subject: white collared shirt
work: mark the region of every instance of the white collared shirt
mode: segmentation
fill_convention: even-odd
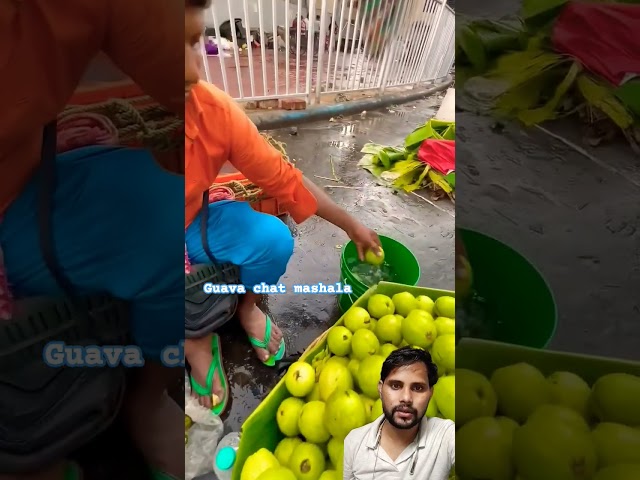
[[[384,414],[372,423],[351,431],[344,441],[344,480],[447,480],[451,469],[455,463],[455,425],[453,421],[434,417],[430,418],[424,417],[421,424],[419,436],[393,462],[384,449],[377,445],[377,435],[379,427],[384,418]],[[416,453],[417,458],[413,476],[410,473]]]

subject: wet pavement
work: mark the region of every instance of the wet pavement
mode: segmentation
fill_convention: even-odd
[[[392,145],[401,144],[408,133],[435,114],[443,96],[441,94],[418,102],[349,118],[305,124],[294,130],[288,129],[269,132],[274,138],[287,144],[287,152],[306,176],[321,186],[344,187],[350,188],[325,188],[328,194],[352,215],[380,234],[391,237],[405,244],[418,258],[423,272],[419,285],[453,290],[454,206],[448,199],[438,200],[436,208],[418,197],[402,193],[394,194],[392,190],[376,184],[374,177],[356,165],[362,156],[360,149],[369,141]],[[232,403],[225,418],[226,431],[238,430],[246,418],[264,398],[279,379],[275,371],[260,364],[236,322],[230,322],[222,331],[225,367],[230,378]],[[314,217],[298,226],[291,226],[296,241],[294,253],[282,282],[288,286],[301,283],[331,283],[339,281],[340,247],[349,239],[342,231],[320,218]],[[271,295],[265,302],[269,312],[284,332],[288,354],[302,351],[340,317],[336,295],[304,295],[291,293],[283,295]],[[330,157],[340,183],[317,177],[333,177]]]
[[[640,316],[640,179],[639,158],[622,138],[596,148],[585,146],[581,129],[574,118],[545,124],[546,130],[578,146],[586,155],[537,128],[524,129],[512,123],[496,130],[494,120],[464,112],[456,112],[457,184],[456,225],[476,229],[506,243],[529,259],[549,282],[558,307],[558,330],[549,348],[619,358],[639,360]],[[496,18],[517,13],[521,3],[496,0],[482,4],[469,0],[458,0],[456,12],[475,18]]]

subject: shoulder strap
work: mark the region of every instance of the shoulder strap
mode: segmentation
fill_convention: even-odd
[[[73,297],[75,289],[70,281],[61,268],[56,254],[55,241],[53,230],[52,212],[54,211],[55,195],[57,180],[56,152],[57,134],[57,122],[53,121],[45,126],[43,134],[41,153],[41,179],[38,202],[38,219],[40,235],[40,246],[45,263],[59,285],[69,297]]]
[[[201,241],[205,252],[213,264],[217,263],[210,249],[208,238],[208,229],[209,207],[209,191],[208,189],[203,192],[201,214],[200,230],[201,232]]]

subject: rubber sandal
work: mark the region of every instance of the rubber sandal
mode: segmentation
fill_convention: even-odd
[[[249,336],[250,343],[255,347],[267,350],[271,339],[272,329],[272,325],[273,323],[269,315],[266,315],[266,323],[264,339],[262,341]],[[263,364],[270,367],[274,367],[278,362],[284,358],[286,351],[286,346],[283,338],[282,337],[279,348],[276,354],[269,357]]]
[[[205,387],[201,385],[190,375],[190,379],[191,387],[194,392],[201,396],[210,396],[213,394],[212,389],[214,375],[217,371],[221,385],[224,391],[224,396],[220,403],[212,408],[212,412],[219,417],[225,411],[228,404],[229,394],[229,389],[225,371],[223,366],[220,352],[221,350],[220,339],[217,334],[213,334],[212,339],[212,349],[213,359],[208,371]]]

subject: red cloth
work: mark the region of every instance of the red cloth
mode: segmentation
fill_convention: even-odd
[[[578,59],[586,69],[616,85],[620,85],[628,74],[640,75],[640,25],[640,5],[569,2],[559,16],[553,28],[552,41],[555,50]]]
[[[455,170],[455,141],[451,140],[425,139],[422,143],[418,152],[418,159],[422,162],[431,166],[431,167],[444,175],[447,175]]]

